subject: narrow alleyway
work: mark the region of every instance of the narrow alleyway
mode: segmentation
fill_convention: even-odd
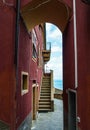
[[[37,120],[35,122],[34,120],[32,126],[31,130],[63,130],[63,101],[62,100],[54,99],[54,112],[43,113],[39,113],[38,116]]]

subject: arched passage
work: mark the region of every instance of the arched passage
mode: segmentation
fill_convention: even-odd
[[[47,22],[55,24],[61,31],[63,33],[71,16],[71,10],[67,4],[61,0],[33,0],[26,5],[24,5],[21,9],[21,15],[25,24],[25,25],[27,29],[29,33],[30,31],[30,30],[36,26],[36,25]],[[64,50],[65,52],[66,47]]]
[[[62,32],[63,32],[67,24],[71,14],[71,10],[70,9],[65,3],[60,0],[45,0],[47,1],[43,0],[34,0],[32,1],[23,7],[22,6],[21,13],[21,14],[24,20],[24,22],[28,30],[28,31],[36,25],[41,24],[39,23],[49,22],[54,24],[58,26]]]

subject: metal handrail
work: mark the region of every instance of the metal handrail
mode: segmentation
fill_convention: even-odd
[[[46,50],[51,50],[51,42],[47,42],[46,45]]]

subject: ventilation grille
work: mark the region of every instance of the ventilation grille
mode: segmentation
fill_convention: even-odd
[[[10,130],[10,128],[7,124],[2,121],[0,121],[0,130]]]

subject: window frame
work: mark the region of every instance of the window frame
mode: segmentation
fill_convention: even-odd
[[[32,29],[32,58],[35,59],[37,58],[37,39],[36,34],[34,29]]]
[[[28,93],[29,89],[29,76],[28,72],[26,72],[22,71],[21,74],[21,95],[25,95],[24,94]],[[25,76],[26,76],[26,77],[25,78]],[[27,81],[24,81],[25,80]]]

